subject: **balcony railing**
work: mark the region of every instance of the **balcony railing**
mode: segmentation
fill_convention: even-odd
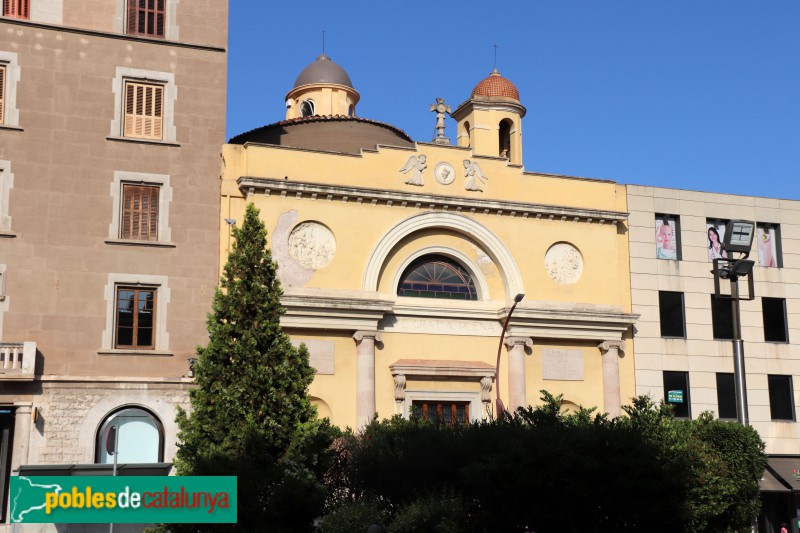
[[[35,371],[36,347],[36,342],[8,343],[4,343],[0,342],[0,381],[15,380],[33,380]]]

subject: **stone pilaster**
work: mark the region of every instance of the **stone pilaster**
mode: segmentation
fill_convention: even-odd
[[[511,414],[519,407],[525,407],[528,405],[526,393],[525,364],[525,347],[532,347],[532,340],[528,337],[507,337],[504,342],[508,349],[508,381],[509,401],[507,409]]]
[[[371,421],[376,412],[375,389],[375,343],[381,341],[381,333],[376,331],[358,331],[353,335],[357,348],[356,404],[356,429],[360,429]]]
[[[29,456],[28,452],[32,419],[32,405],[17,405],[15,409],[14,432],[13,440],[11,470],[17,470],[21,465],[25,465],[29,463]]]
[[[598,345],[602,356],[603,384],[603,391],[604,411],[608,413],[611,418],[619,417],[621,413],[621,396],[619,372],[619,358],[624,356],[625,346],[624,341],[618,340],[609,340]]]

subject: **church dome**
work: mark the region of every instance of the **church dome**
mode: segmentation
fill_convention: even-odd
[[[307,66],[298,76],[294,84],[293,89],[301,86],[315,84],[331,84],[340,85],[353,88],[351,80],[345,70],[339,65],[331,60],[328,56],[323,53],[317,57],[315,61]]]
[[[472,97],[499,97],[510,98],[519,101],[520,99],[518,90],[512,82],[500,75],[497,69],[494,69],[491,74],[476,85],[472,92]]]

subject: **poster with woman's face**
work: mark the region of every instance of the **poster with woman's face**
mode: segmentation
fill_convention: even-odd
[[[757,243],[758,249],[759,265],[765,267],[778,267],[777,260],[778,256],[777,251],[777,237],[775,227],[757,226]]]
[[[708,261],[711,262],[716,258],[727,258],[727,254],[722,248],[725,232],[725,223],[719,223],[715,224],[711,223],[707,223],[707,235],[706,244],[708,255]]]
[[[656,220],[656,227],[655,225],[656,237],[657,259],[666,259],[677,260],[676,226],[674,220]]]

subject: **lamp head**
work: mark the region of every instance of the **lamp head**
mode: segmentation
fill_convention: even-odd
[[[525,295],[522,293],[518,293],[514,298],[514,302],[517,303],[521,302],[523,299]]]
[[[726,228],[723,245],[726,252],[748,253],[750,252],[755,232],[755,223],[751,221],[741,220],[734,220],[730,222],[729,229]]]

